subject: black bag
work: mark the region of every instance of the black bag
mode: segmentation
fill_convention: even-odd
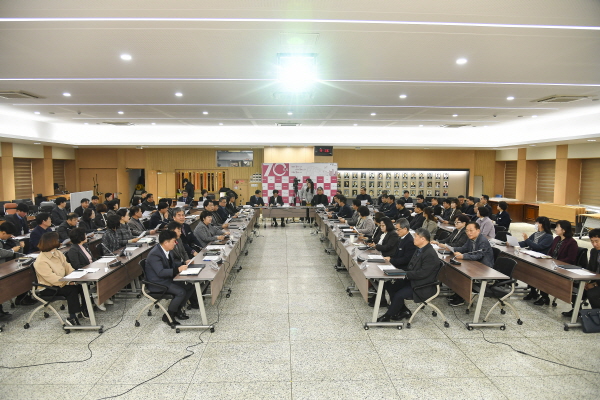
[[[600,333],[600,309],[585,309],[580,311],[582,322],[582,329],[584,333]]]
[[[587,298],[590,305],[593,309],[600,309],[600,286],[597,286],[585,291],[585,295]]]

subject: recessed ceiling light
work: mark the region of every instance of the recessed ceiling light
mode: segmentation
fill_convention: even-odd
[[[118,111],[118,114],[122,115],[125,113],[122,111]]]
[[[372,116],[376,116],[376,113],[372,112],[374,113],[369,114]]]
[[[537,145],[533,144],[529,146],[534,147]]]
[[[465,58],[460,58],[456,60],[456,64],[461,65],[463,65],[467,63],[469,61]]]
[[[121,54],[120,57],[122,60],[128,61],[132,60],[132,56],[128,54]]]
[[[595,142],[598,140],[594,139],[589,139],[586,141],[591,142]]]
[[[507,100],[512,101],[510,100],[514,100],[514,96],[509,96],[508,95]]]
[[[403,94],[402,94],[398,97],[401,99],[403,99],[407,98],[407,95]]]
[[[72,96],[71,95],[69,92],[65,92],[64,91],[63,96],[68,97]]]
[[[458,115],[457,114],[453,114],[452,117],[457,117]]]
[[[34,114],[38,115],[41,113],[39,111],[35,111]]]
[[[90,124],[86,122],[85,124],[84,122],[84,125],[88,125]]]
[[[423,127],[423,125],[419,125],[419,127]]]
[[[154,122],[152,122],[151,125],[156,125],[156,123]]]
[[[224,125],[222,124],[224,123],[219,123],[220,126]]]
[[[208,111],[203,111],[203,115],[208,115]]]
[[[537,118],[537,115],[533,115],[532,118]]]
[[[430,149],[428,148],[423,148],[426,149]]]
[[[180,97],[184,96],[183,95],[181,92],[177,92],[176,91],[175,96]]]
[[[289,111],[291,112],[287,112],[288,117],[289,116],[293,115],[293,112]]]
[[[40,145],[42,143],[39,142],[35,142],[32,144],[36,145]]]
[[[355,123],[354,125],[353,123],[353,126],[357,126],[359,125]]]

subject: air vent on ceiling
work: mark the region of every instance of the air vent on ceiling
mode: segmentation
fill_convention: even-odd
[[[302,124],[300,123],[278,123],[276,124],[277,126],[288,127],[299,126]]]
[[[441,125],[441,127],[446,128],[459,128],[463,127],[472,126],[469,124],[448,124],[444,125]]]
[[[118,121],[106,121],[101,123],[104,124],[116,126],[133,126],[134,124],[130,122],[122,121],[124,122]]]
[[[34,94],[23,91],[0,91],[0,98],[11,99],[38,99],[43,98],[42,96],[34,95]]]
[[[589,96],[581,96],[573,95],[575,96],[563,95],[551,95],[553,96],[549,96],[542,98],[534,100],[531,102],[544,103],[566,103],[589,98],[587,97]]]

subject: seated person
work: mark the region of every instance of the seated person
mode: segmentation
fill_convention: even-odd
[[[343,195],[341,190],[339,188],[337,191],[336,189],[336,194],[332,197],[331,204],[330,202],[329,207],[333,207],[334,208],[330,211],[336,212],[339,211],[339,205],[336,200],[336,198]]]
[[[208,191],[205,189],[204,188],[201,192],[201,196],[199,197],[198,204],[203,204],[206,200],[210,200],[209,196],[208,195]]]
[[[481,233],[489,240],[495,238],[495,230],[493,221],[489,217],[489,210],[483,204],[475,209],[477,217],[478,217],[477,221],[480,225]]]
[[[27,220],[27,215],[29,211],[29,207],[24,203],[19,203],[14,214],[5,215],[5,220],[12,223],[15,227],[16,231],[15,235],[19,236],[29,234],[29,226]]]
[[[67,199],[64,197],[58,197],[55,201],[56,207],[52,210],[51,217],[53,225],[58,226],[67,219],[67,213],[66,209]]]
[[[144,231],[151,235],[158,233],[156,230],[148,230],[145,228],[141,219],[143,215],[141,207],[137,206],[132,206],[129,211],[130,218],[127,223],[130,229],[132,235],[136,237],[140,236]]]
[[[218,206],[215,211],[217,212],[221,220],[221,221],[225,222],[230,216],[229,212],[227,208],[228,198],[226,197],[221,197],[218,202]]]
[[[255,194],[250,198],[250,205],[253,207],[262,206],[266,205],[264,203],[264,201],[261,195],[261,190],[255,190]]]
[[[394,225],[388,217],[383,217],[379,225],[381,229],[382,233],[379,238],[378,242],[369,243],[368,246],[373,249],[375,249],[382,253],[383,257],[390,257],[394,255],[396,251],[396,247],[399,239],[398,235],[394,228]]]
[[[275,206],[275,207],[279,206],[283,206],[283,200],[281,196],[279,195],[279,191],[277,190],[273,190],[273,194],[269,199],[269,206]],[[274,218],[272,223],[276,228],[278,225],[276,218]],[[281,223],[282,227],[285,227],[285,219],[281,217]]]
[[[534,251],[544,254],[548,254],[549,251],[554,239],[551,229],[550,220],[544,216],[539,216],[536,220],[534,225],[535,227],[535,232],[528,238],[526,233],[523,233],[523,240],[518,243],[521,248],[528,248]],[[529,294],[527,294],[522,300],[528,300],[537,299],[539,296],[537,289],[531,286],[527,287],[531,289]]]
[[[484,194],[482,195],[481,195],[479,203],[488,210],[488,214],[490,217],[493,213],[493,211],[491,206],[489,203],[489,195]]]
[[[450,216],[452,212],[451,203],[451,199],[447,198],[444,198],[442,202],[442,214],[438,217],[438,221],[444,223],[448,223]]]
[[[152,214],[150,218],[149,224],[149,228],[153,230],[158,229],[162,229],[168,224],[169,220],[168,213],[169,209],[169,205],[163,202],[159,202],[157,209],[158,212]]]
[[[114,194],[112,193],[105,193],[104,195],[105,199],[104,203],[110,210],[109,203],[114,200]]]
[[[422,195],[417,195],[416,202],[418,204],[423,204],[425,208],[426,206],[427,208],[428,204],[425,200],[425,197]]]
[[[353,201],[352,199],[352,204],[351,209],[352,207],[353,212],[351,217],[347,219],[340,217],[339,219],[340,223],[349,225],[350,226],[354,226],[358,223],[359,217],[358,208],[359,210],[360,205],[360,201],[356,199],[354,199]]]
[[[372,242],[373,242],[377,243],[382,233],[382,231],[380,227],[380,223],[381,221],[385,216],[382,212],[377,212],[374,214],[374,218],[375,228],[372,234],[373,235],[365,235],[361,234],[360,233],[359,238],[366,241],[367,243]]]
[[[235,204],[236,196],[235,194],[229,193],[227,196],[227,203],[225,207],[226,210],[230,218],[231,217],[236,217],[238,216],[238,212],[237,207]]]
[[[464,207],[463,213],[467,215],[472,218],[476,216],[475,209],[474,211],[475,205],[475,198],[471,196],[470,196],[465,200],[466,207]]]
[[[437,232],[438,228],[435,216],[434,216],[432,207],[428,206],[424,208],[422,215],[424,216],[424,220],[422,226],[422,227],[426,229],[430,232],[432,238],[433,237],[434,237]]]
[[[398,217],[398,213],[396,201],[394,195],[389,195],[387,198],[387,202],[388,206],[385,211],[383,211],[385,215],[391,219],[393,221],[397,219]]]
[[[120,218],[120,224],[116,231],[118,238],[120,247],[126,246],[129,243],[136,243],[139,241],[139,237],[134,237],[132,233],[128,224],[130,220],[129,213],[129,209],[118,209],[117,214]]]
[[[107,205],[106,203],[107,211],[106,216],[109,217],[107,216],[115,215],[120,206],[120,203],[118,199],[116,199],[109,201]]]
[[[182,224],[175,221],[171,221],[167,226],[167,230],[175,232],[177,236],[176,244],[172,251],[173,260],[180,264],[188,264],[191,262],[194,255],[191,253],[194,251],[181,240],[181,236]]]
[[[73,228],[77,227],[78,219],[78,215],[75,213],[71,213],[67,215],[67,219],[60,224],[57,229],[59,236],[59,240],[63,243],[64,241],[69,239],[69,233]]]
[[[380,205],[383,203],[384,203],[384,197],[388,196],[388,192],[387,190],[383,190],[377,200],[379,206]],[[380,210],[381,212],[381,207]]]
[[[351,218],[353,214],[353,210],[345,203],[347,203],[347,199],[345,196],[341,195],[337,197],[337,202],[339,206],[339,211],[336,213],[328,213],[329,216],[333,218]]]
[[[462,214],[462,213],[459,200],[454,198],[450,200],[450,212],[448,216],[444,216],[444,224],[453,224],[458,216]]]
[[[439,245],[442,248],[446,248],[449,246],[453,248],[458,247],[464,246],[468,238],[465,229],[467,224],[471,220],[465,215],[459,215],[454,222],[456,229],[451,232],[449,236],[443,239],[437,241],[433,241],[430,243]]]
[[[425,207],[426,206],[422,203],[416,203],[414,209],[414,214],[415,214],[412,218],[410,222],[410,226],[411,230],[415,230],[422,227],[425,220],[425,216],[423,215],[423,211]]]
[[[433,296],[436,292],[435,286],[429,286],[415,291],[413,288],[431,283],[436,281],[440,263],[439,259],[435,250],[430,244],[431,237],[430,232],[423,228],[418,228],[415,232],[413,242],[417,249],[408,264],[404,269],[406,272],[406,279],[402,279],[396,280],[394,284],[390,284],[386,283],[388,292],[390,295],[391,303],[386,312],[382,316],[377,319],[377,322],[388,322],[391,320],[397,321],[410,318],[412,314],[403,301],[407,299],[411,299],[416,302],[422,302]]]
[[[210,212],[204,209],[200,215],[200,220],[195,229],[194,234],[203,248],[209,244],[214,241],[221,241],[225,239],[226,232],[218,229],[211,224],[212,220],[212,216]]]
[[[359,220],[355,226],[355,231],[360,235],[371,236],[375,229],[375,223],[370,215],[370,209],[366,206],[360,206],[358,209],[359,216]]]
[[[442,215],[443,213],[443,209],[441,205],[439,203],[439,199],[435,197],[434,197],[432,198],[431,199],[431,206],[433,210],[433,214],[436,216]]]
[[[95,224],[97,228],[101,229],[106,228],[107,208],[105,204],[98,204],[96,207],[95,213],[94,224]]]
[[[185,189],[182,193],[182,197],[181,195],[178,199],[178,202],[183,202],[187,205],[190,205],[194,198],[189,196],[187,191]]]
[[[588,267],[587,269],[593,273],[600,274],[600,229],[596,228],[591,230],[589,234],[590,241],[593,247],[590,251],[590,255]],[[585,284],[584,290],[583,299],[587,299],[592,309],[596,309],[600,308],[600,281],[593,281]],[[571,318],[574,310],[572,309],[569,311],[561,313],[563,316]],[[571,305],[574,306],[576,297],[576,295],[573,296]]]
[[[95,224],[94,220],[95,218],[95,214],[94,209],[93,209],[89,207],[83,211],[83,214],[79,222],[79,227],[85,230],[86,233],[91,233],[97,231],[98,229]]]
[[[180,238],[184,245],[189,247],[191,251],[190,254],[195,257],[199,251],[200,252],[202,248],[201,244],[193,233],[190,224],[186,223],[185,218],[185,212],[179,208],[175,208],[173,214],[173,221],[178,222],[181,226],[181,233]]]
[[[16,241],[13,237],[16,232],[15,226],[10,222],[5,222],[0,225],[0,264],[10,260],[14,259],[16,255],[15,253],[22,253],[25,244],[22,240],[21,242]]]
[[[378,206],[379,211],[384,213],[391,208],[391,206],[389,202],[389,197],[385,191],[384,192],[379,198],[378,201],[379,208]]]
[[[99,197],[95,195],[91,197],[91,203],[89,204],[89,208],[96,210],[96,208],[99,203]]]
[[[73,267],[67,262],[66,258],[58,248],[60,246],[59,235],[55,232],[49,232],[43,234],[38,244],[40,252],[33,265],[36,273],[38,283],[53,287],[42,290],[41,295],[46,296],[60,295],[66,297],[67,301],[69,316],[67,320],[71,325],[80,325],[77,317],[77,313],[82,312],[83,316],[87,318],[87,309],[81,305],[85,303],[82,287],[74,282],[69,282],[59,281],[64,277],[74,271]]]
[[[141,207],[143,212],[149,211],[152,212],[156,211],[156,207],[152,193],[148,193],[145,199],[142,203]]]
[[[413,200],[410,196],[410,192],[408,190],[404,190],[403,195],[403,199],[406,205],[407,204],[413,204]]]
[[[175,326],[180,324],[176,318],[183,320],[188,318],[182,309],[194,293],[194,286],[183,282],[176,282],[172,279],[189,267],[184,264],[180,264],[174,261],[171,252],[176,245],[177,237],[175,231],[165,230],[160,232],[159,237],[159,245],[154,246],[146,258],[145,267],[146,280],[150,282],[160,284],[168,287],[166,292],[174,296],[169,305],[168,312]],[[149,289],[152,291],[162,292],[164,289],[160,287],[149,285]],[[169,325],[171,325],[167,316],[163,315],[162,320]]]
[[[494,256],[493,251],[489,242],[481,233],[479,223],[471,221],[466,226],[466,232],[468,239],[463,247],[454,248],[454,258],[461,260],[476,260],[489,267],[494,268]],[[460,306],[464,304],[464,299],[457,294],[449,297],[449,305],[454,306]]]
[[[314,206],[321,205],[326,206],[329,204],[327,196],[324,193],[324,191],[322,187],[318,187],[317,190],[317,194],[313,197],[312,204]]]
[[[80,206],[76,207],[74,211],[79,217],[82,217],[85,210],[89,208],[90,202],[90,200],[86,198],[82,198],[80,202]]]
[[[366,201],[367,206],[372,204],[372,200],[371,196],[367,194],[365,186],[360,188],[360,194],[355,198],[360,201],[362,205],[362,201]]]
[[[102,238],[102,253],[106,256],[110,255],[110,253],[113,253],[122,246],[119,241],[119,237],[117,231],[121,224],[121,217],[118,215],[112,215],[107,218],[107,228],[105,233]]]
[[[44,233],[52,232],[51,228],[52,224],[51,218],[50,214],[46,213],[38,213],[36,217],[36,227],[31,231],[30,236],[29,245],[30,247],[29,252],[35,252],[39,250],[37,246],[39,241]]]
[[[225,221],[220,219],[221,217],[217,210],[219,206],[218,203],[210,200],[204,201],[204,210],[209,211],[213,217],[211,223],[211,225],[216,227],[218,229],[225,229],[230,225],[227,223],[222,223]]]
[[[396,200],[396,209],[397,211],[395,220],[398,220],[402,218],[407,219],[409,222],[411,219],[411,212],[406,208],[405,207],[405,202],[403,198],[399,198],[401,199]]]
[[[502,226],[506,228],[506,230],[508,230],[512,221],[508,212],[506,211],[508,207],[508,204],[504,201],[500,201],[498,204],[498,209],[500,210],[496,216],[496,223],[498,226]]]

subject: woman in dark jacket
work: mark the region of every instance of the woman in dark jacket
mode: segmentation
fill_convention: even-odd
[[[523,233],[523,241],[519,242],[519,246],[523,248],[527,247],[532,250],[547,255],[553,242],[553,236],[551,230],[549,218],[541,216],[536,219],[535,226],[536,230],[528,239],[527,234]],[[539,294],[536,288],[531,286],[527,287],[531,289],[529,294],[524,297],[523,300],[527,300],[538,299]]]
[[[398,234],[395,230],[392,222],[389,217],[383,217],[379,225],[382,233],[377,242],[370,243],[369,246],[381,252],[384,257],[391,257],[395,255],[397,245],[399,238]]]
[[[506,228],[508,230],[512,221],[508,212],[506,212],[508,205],[505,201],[500,201],[498,204],[499,211],[500,210],[496,216],[496,222],[498,226],[502,226]]]
[[[445,248],[446,245],[452,247],[460,247],[464,246],[468,239],[465,229],[470,220],[466,215],[460,214],[455,220],[455,225],[456,229],[447,237],[438,241],[433,241],[430,243],[440,245],[440,247]]]
[[[557,221],[555,231],[558,236],[553,241],[548,254],[555,259],[572,265],[576,264],[578,249],[577,243],[573,237],[571,222],[564,220]],[[536,305],[549,305],[549,295],[544,292],[540,292],[541,298],[533,303]]]
[[[99,204],[96,206],[96,210],[94,222],[97,228],[106,228],[106,221],[107,215],[106,217],[107,208],[105,204]]]
[[[94,221],[95,215],[95,214],[94,210],[88,207],[83,213],[83,214],[79,222],[79,223],[78,227],[84,229],[86,233],[96,232],[97,228]]]

